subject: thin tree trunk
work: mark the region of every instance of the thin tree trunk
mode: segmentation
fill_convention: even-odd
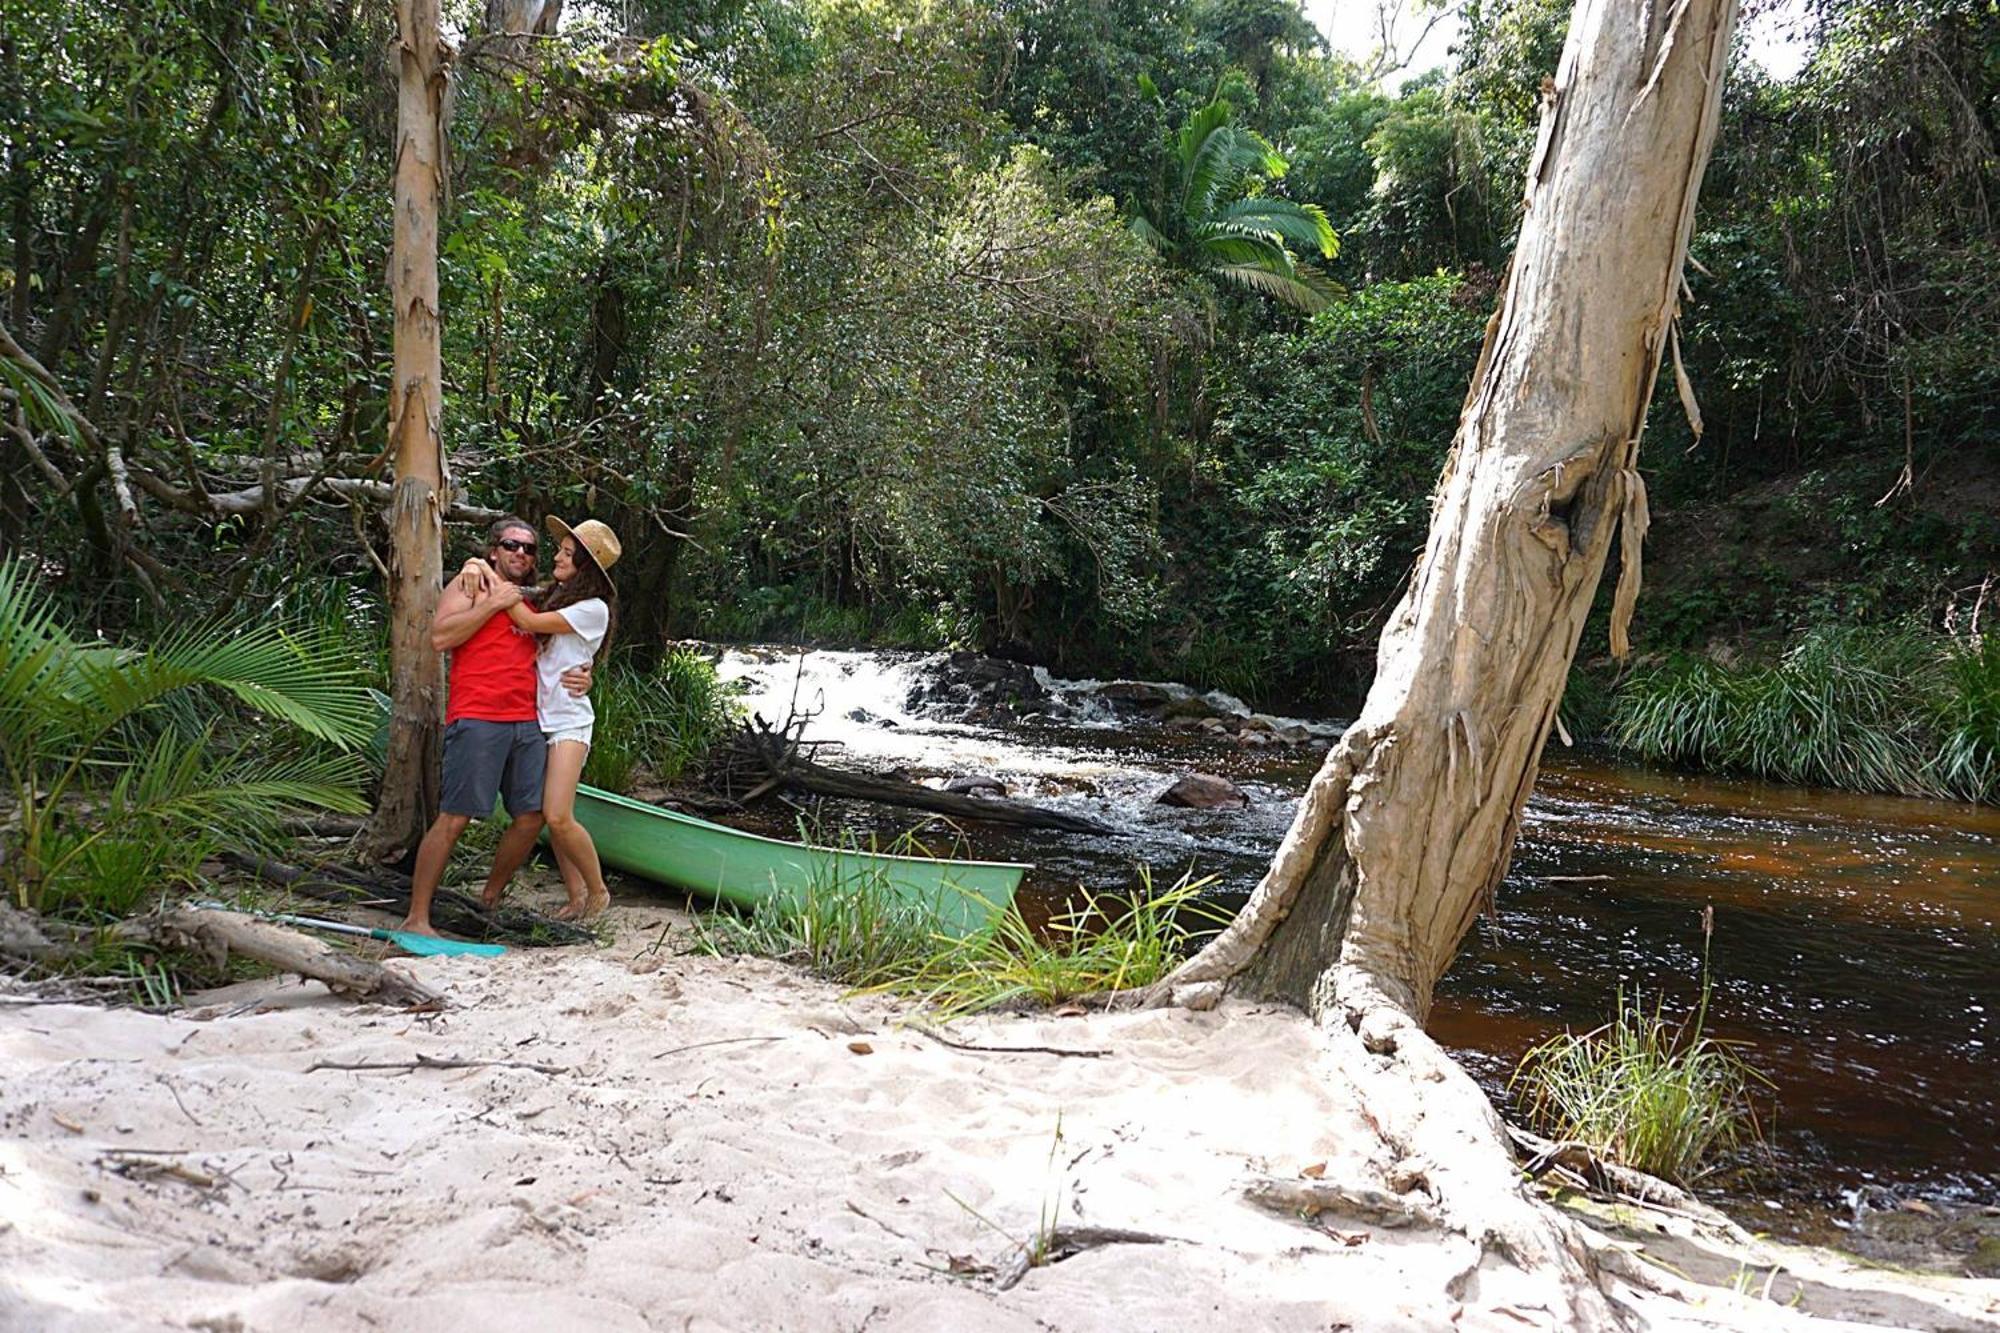
[[[397,479],[387,515],[390,532],[392,723],[384,776],[375,813],[359,838],[362,852],[377,860],[398,859],[414,848],[437,811],[439,734],[443,691],[442,661],[429,636],[441,584],[442,505],[447,498],[442,435],[442,374],[437,260],[439,221],[447,180],[444,110],[452,52],[441,36],[439,0],[397,0],[398,119],[394,187],[394,237],[389,276],[394,310],[393,374],[389,391],[388,430]]]
[[[1419,1162],[1449,1226],[1478,1242],[1468,1291],[1506,1269],[1564,1275],[1566,1328],[1611,1323],[1588,1246],[1575,1229],[1522,1195],[1497,1118],[1474,1082],[1422,1032],[1436,983],[1504,875],[1576,647],[1615,536],[1622,532],[1622,569],[1612,621],[1613,652],[1623,654],[1648,512],[1637,460],[1640,432],[1677,309],[1695,201],[1714,136],[1736,0],[1581,0],[1576,8],[1527,176],[1524,225],[1435,499],[1427,551],[1381,641],[1376,678],[1363,710],[1316,776],[1270,869],[1236,923],[1162,987],[1186,1003],[1212,1002],[1222,990],[1297,1003],[1321,1024],[1366,1095],[1394,1160]]]

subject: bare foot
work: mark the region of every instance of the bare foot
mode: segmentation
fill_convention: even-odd
[[[480,896],[480,900],[483,907],[490,911],[498,907],[504,893],[504,886],[489,886],[483,890]]]
[[[603,894],[592,894],[587,899],[581,915],[582,919],[590,919],[602,914],[610,906],[610,898],[608,892]]]
[[[585,903],[570,902],[550,914],[554,920],[569,921],[580,919],[584,915]]]
[[[397,928],[400,932],[409,933],[432,937],[437,937],[437,932],[427,919],[406,918]]]

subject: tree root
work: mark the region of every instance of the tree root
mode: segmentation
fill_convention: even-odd
[[[1413,1225],[1442,1230],[1447,1224],[1429,1202],[1364,1185],[1352,1185],[1328,1180],[1261,1178],[1244,1187],[1245,1198],[1263,1208],[1312,1220],[1322,1213],[1331,1213],[1380,1227],[1394,1229]]]

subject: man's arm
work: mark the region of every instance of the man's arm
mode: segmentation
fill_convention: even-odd
[[[469,640],[492,615],[505,609],[509,601],[519,601],[519,589],[503,581],[476,596],[468,595],[463,588],[464,579],[452,578],[442,591],[431,629],[433,647],[439,651],[451,650]],[[511,590],[512,598],[506,596]]]

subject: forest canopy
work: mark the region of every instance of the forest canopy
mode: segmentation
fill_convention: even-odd
[[[1283,0],[703,1],[539,7],[534,33],[509,37],[486,7],[451,4],[450,184],[440,258],[452,543],[469,551],[494,513],[596,513],[630,536],[620,584],[641,656],[682,635],[975,646],[1078,671],[1165,674],[1263,697],[1357,698],[1381,624],[1421,543],[1433,488],[1516,228],[1524,160],[1568,17],[1561,0],[1468,0],[1452,64],[1390,90]],[[0,118],[7,128],[0,255],[0,553],[27,556],[81,622],[114,630],[234,607],[379,620],[385,527],[393,97],[389,4],[17,0],[0,19]],[[1795,79],[1774,82],[1739,52],[1702,204],[1678,351],[1703,430],[1673,391],[1657,394],[1645,455],[1658,517],[1641,649],[1741,647],[1828,623],[1964,624],[1995,565],[2000,257],[1995,244],[2000,18],[1990,0],[1815,0],[1812,59]]]

